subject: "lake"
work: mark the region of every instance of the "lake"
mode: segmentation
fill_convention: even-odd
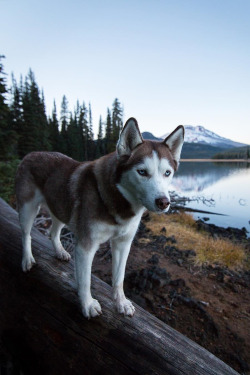
[[[174,190],[178,195],[193,199],[184,206],[197,210],[208,211],[211,213],[202,213],[198,212],[192,213],[195,219],[207,217],[209,219],[208,223],[212,223],[224,227],[230,226],[240,228],[245,227],[249,233],[248,236],[250,236],[250,164],[246,162],[197,162],[182,161],[177,172],[174,176],[170,190]]]

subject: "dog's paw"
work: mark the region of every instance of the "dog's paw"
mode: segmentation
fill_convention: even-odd
[[[124,316],[128,316],[132,317],[133,316],[135,312],[135,308],[131,302],[127,299],[124,299],[116,303],[117,309],[119,313],[124,314]]]
[[[22,268],[23,272],[25,272],[30,271],[34,264],[36,264],[36,262],[33,256],[32,255],[28,257],[24,257],[22,260]]]
[[[56,257],[61,260],[64,261],[69,261],[71,259],[71,255],[62,247],[59,251],[56,252]]]
[[[83,305],[82,310],[84,317],[85,317],[89,319],[95,317],[96,317],[102,314],[102,312],[101,307],[99,303],[96,299],[92,299],[89,304]]]

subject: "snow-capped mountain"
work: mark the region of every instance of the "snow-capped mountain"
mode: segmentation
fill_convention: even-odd
[[[199,126],[185,125],[185,142],[191,143],[195,143],[208,144],[214,146],[225,148],[229,148],[245,146],[245,144],[233,141],[229,139],[222,137],[211,131],[206,129],[202,126],[198,125]],[[159,138],[165,139],[169,133],[165,134]]]

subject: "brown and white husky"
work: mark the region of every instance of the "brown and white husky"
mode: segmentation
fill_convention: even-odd
[[[130,118],[126,123],[120,135],[116,151],[97,160],[88,162],[79,162],[57,152],[32,152],[25,157],[18,168],[16,179],[16,192],[22,236],[23,251],[22,262],[23,271],[29,271],[35,262],[32,254],[30,232],[35,218],[41,205],[45,205],[48,209],[52,219],[51,238],[57,257],[63,260],[70,260],[70,255],[62,246],[60,240],[60,231],[65,224],[72,230],[76,237],[75,258],[76,275],[79,295],[83,314],[87,319],[101,314],[101,307],[98,301],[92,298],[91,291],[91,270],[93,258],[100,244],[110,240],[112,251],[112,269],[113,295],[118,312],[132,317],[135,310],[133,304],[124,296],[123,285],[126,263],[132,241],[138,227],[142,215],[145,209],[159,213],[166,213],[170,206],[170,199],[168,189],[174,173],[177,169],[184,140],[184,126],[179,126],[162,142],[143,140],[137,122],[134,118]]]

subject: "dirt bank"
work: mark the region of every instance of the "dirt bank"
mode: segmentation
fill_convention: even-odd
[[[146,227],[147,215],[142,222],[133,244],[128,261],[125,282],[125,289],[127,296],[147,310],[174,328],[206,348],[227,363],[241,374],[249,374],[250,352],[250,296],[249,292],[250,286],[250,271],[234,271],[215,265],[196,267],[193,260],[196,253],[192,249],[184,250],[179,247],[175,237],[169,233],[167,228],[163,227],[160,236],[153,235]],[[111,265],[112,257],[109,245],[105,243],[99,251],[94,261],[93,272],[111,285]],[[237,238],[238,243],[241,239],[245,246],[250,250],[250,244],[245,232],[232,228],[224,229],[199,221],[199,228],[206,231],[212,236],[232,238]]]

